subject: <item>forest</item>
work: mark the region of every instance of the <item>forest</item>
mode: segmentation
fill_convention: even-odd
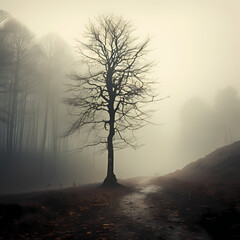
[[[1,0],[6,10],[0,10],[0,239],[76,239],[151,240],[155,239],[170,240],[235,240],[240,239],[240,100],[239,70],[240,56],[239,12],[240,6],[237,1],[206,1],[157,1],[153,0],[140,2],[126,1],[115,3],[110,1],[83,3],[72,0],[70,5],[66,0],[38,1],[24,0],[24,4],[10,0]]]
[[[1,11],[0,52],[0,96],[1,100],[0,113],[0,121],[1,181],[1,189],[4,190],[2,184],[7,182],[14,178],[15,183],[31,181],[34,187],[45,187],[52,182],[51,178],[54,178],[58,161],[62,158],[67,158],[68,152],[69,138],[64,136],[68,122],[67,106],[64,104],[63,99],[66,92],[65,81],[72,65],[73,61],[72,51],[62,38],[55,34],[49,34],[39,39],[23,24],[11,16],[8,12]],[[11,183],[8,187],[11,189]],[[41,178],[42,182],[38,183]]]

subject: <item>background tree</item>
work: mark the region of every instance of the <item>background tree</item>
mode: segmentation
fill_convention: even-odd
[[[71,51],[67,44],[57,35],[50,34],[40,39],[36,38],[27,27],[9,14],[0,10],[0,187],[1,191],[27,190],[31,186],[36,189],[46,187],[49,182],[52,185],[59,186],[59,180],[70,174],[66,172],[67,161],[63,162],[66,158],[64,153],[67,151],[68,144],[68,138],[59,138],[63,133],[67,126],[67,107],[62,101],[62,97],[64,93],[64,81],[72,63]],[[74,178],[69,177],[71,185]],[[62,167],[66,171],[60,171]]]
[[[95,146],[101,144],[106,144],[108,152],[108,165],[107,176],[103,184],[116,184],[116,178],[114,172],[114,148],[122,148],[127,146],[136,147],[136,139],[134,138],[133,131],[143,127],[148,121],[150,110],[145,109],[147,103],[155,101],[152,89],[153,81],[148,78],[149,71],[152,66],[152,62],[146,61],[147,49],[149,38],[141,42],[133,36],[134,29],[129,22],[120,17],[108,16],[103,16],[90,23],[86,28],[86,42],[78,41],[77,51],[80,55],[83,66],[81,75],[76,73],[71,75],[72,83],[68,85],[72,96],[65,100],[70,107],[70,114],[75,117],[71,126],[67,132],[67,136],[82,128],[87,129],[85,143],[80,149],[90,146]]]
[[[47,146],[47,142],[49,142],[48,147],[50,147],[50,152],[52,152],[52,159],[56,161],[57,157],[58,148],[61,142],[67,140],[59,137],[61,134],[62,136],[61,130],[63,123],[63,111],[61,102],[62,102],[63,89],[62,88],[63,82],[67,71],[69,71],[69,62],[71,62],[70,57],[69,50],[67,44],[57,35],[52,33],[43,37],[40,42],[40,47],[44,55],[44,59],[42,68],[44,69],[43,79],[42,83],[41,90],[43,98],[42,100],[44,113],[41,144],[41,169],[44,165],[43,161]],[[55,170],[56,166],[56,162],[53,163]],[[53,169],[53,176],[55,171]],[[65,109],[67,107],[64,105]]]
[[[22,141],[22,136],[24,125],[24,118],[26,106],[26,100],[28,93],[28,89],[23,87],[28,85],[29,78],[28,80],[29,73],[26,73],[29,58],[32,46],[33,39],[33,35],[24,25],[13,19],[11,19],[6,22],[4,26],[5,42],[5,49],[8,49],[7,55],[8,57],[5,62],[7,63],[5,69],[1,71],[4,75],[5,89],[7,88],[9,98],[8,99],[8,115],[7,119],[8,125],[8,137],[7,144],[10,157],[11,156],[13,149],[19,148],[18,143]]]

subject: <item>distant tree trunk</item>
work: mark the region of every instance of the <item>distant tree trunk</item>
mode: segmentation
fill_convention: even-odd
[[[37,109],[34,115],[34,126],[32,134],[32,137],[33,141],[32,139],[33,146],[37,153],[38,149],[39,145],[38,147],[39,137],[38,133],[39,117],[39,111],[40,105],[38,100],[37,102],[37,107],[36,107]]]
[[[0,138],[1,136],[0,143],[0,150],[3,151],[5,147],[4,145],[5,141],[5,129],[6,128],[2,127],[0,129]]]
[[[52,167],[52,175],[53,177],[56,173],[57,157],[58,157],[57,152],[58,151],[57,147],[58,139],[57,137],[58,121],[57,115],[58,111],[58,107],[56,103],[54,102],[52,109],[52,150],[53,154],[52,159],[53,166]]]
[[[42,139],[41,152],[41,157],[40,162],[41,160],[40,167],[42,171],[43,168],[43,164],[44,166],[43,161],[44,155],[46,143],[47,133],[48,115],[48,108],[49,104],[48,100],[48,96],[47,96],[45,115],[44,124],[43,135]]]
[[[31,135],[32,127],[32,122],[31,120],[28,124],[28,126],[25,131],[24,144],[25,150],[28,151],[31,149],[32,143]]]
[[[16,66],[14,77],[13,90],[13,94],[10,117],[10,121],[9,140],[9,144],[8,149],[9,157],[11,160],[13,148],[16,132],[16,121],[17,107],[18,103],[17,101],[18,97],[19,79],[19,63],[17,59]]]
[[[22,98],[23,98],[22,100],[20,116],[19,127],[20,128],[19,131],[19,139],[18,137],[19,143],[19,154],[21,157],[22,151],[23,142],[22,144],[23,139],[24,127],[25,123],[26,109],[26,102],[28,91],[28,90],[27,88],[25,93],[24,91]]]
[[[8,104],[7,121],[7,129],[6,150],[9,154],[10,150],[9,149],[10,143],[10,138],[11,120],[12,115],[11,113],[12,101],[12,97],[13,81],[13,74],[11,70],[10,77],[9,93],[8,96]]]

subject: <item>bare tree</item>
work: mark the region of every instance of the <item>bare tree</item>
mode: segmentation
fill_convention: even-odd
[[[145,109],[147,103],[157,100],[152,90],[153,81],[148,79],[149,71],[153,64],[146,60],[148,49],[149,38],[141,42],[137,38],[133,37],[134,30],[130,22],[126,21],[122,17],[106,16],[102,16],[89,24],[86,28],[86,42],[78,41],[77,50],[81,57],[81,60],[84,66],[82,71],[84,74],[71,73],[71,84],[69,84],[70,97],[66,99],[66,103],[70,106],[70,115],[75,116],[74,121],[68,130],[67,135],[72,134],[82,128],[87,128],[87,138],[81,149],[90,146],[95,146],[101,144],[107,145],[108,155],[108,165],[107,176],[103,183],[106,185],[113,185],[117,183],[114,171],[114,149],[129,146],[136,148],[136,140],[132,132],[142,127],[148,122],[150,111]]]

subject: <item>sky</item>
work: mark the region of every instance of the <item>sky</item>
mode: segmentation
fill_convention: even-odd
[[[141,139],[145,145],[136,151],[128,149],[116,153],[116,173],[122,177],[128,177],[141,175],[164,174],[182,167],[187,163],[197,159],[179,158],[179,147],[176,147],[181,126],[180,112],[187,102],[195,96],[205,100],[208,105],[213,104],[217,93],[230,85],[240,91],[240,30],[240,1],[236,0],[145,0],[138,1],[132,0],[111,1],[107,0],[9,0],[0,0],[0,7],[25,24],[39,37],[43,36],[51,32],[55,32],[64,38],[70,45],[74,45],[74,39],[81,38],[86,24],[93,18],[103,14],[114,14],[122,16],[130,21],[136,29],[136,34],[141,38],[149,36],[151,40],[150,46],[152,50],[149,56],[157,62],[153,77],[158,79],[161,97],[170,96],[158,104],[153,119],[162,125],[158,126],[148,126],[140,132]],[[104,160],[98,161],[102,164]],[[100,158],[105,159],[104,155]]]

